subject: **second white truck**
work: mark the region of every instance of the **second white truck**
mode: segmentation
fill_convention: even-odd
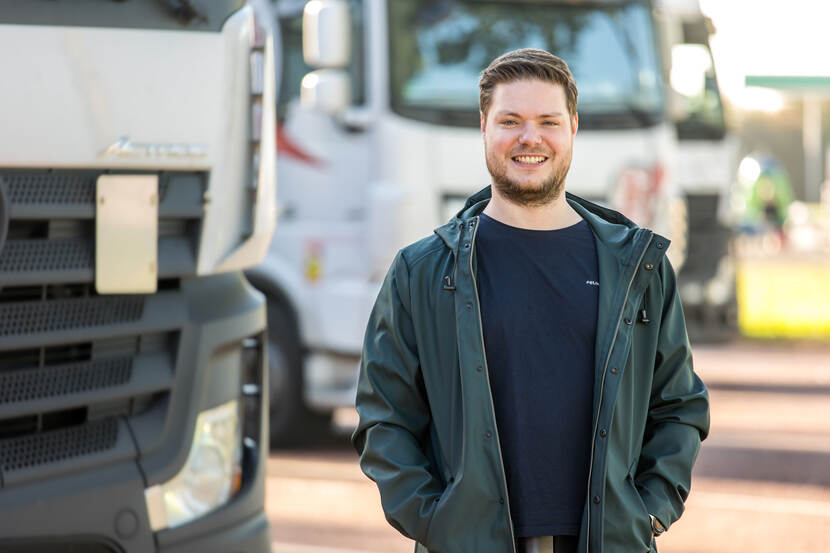
[[[272,444],[286,443],[308,434],[308,420],[323,426],[335,408],[353,404],[358,363],[366,321],[383,276],[398,248],[428,234],[454,214],[468,195],[489,184],[479,127],[477,79],[482,69],[500,53],[522,47],[541,47],[567,60],[578,82],[580,126],[567,186],[570,192],[621,210],[638,222],[672,238],[672,261],[676,269],[684,265],[687,240],[687,204],[678,177],[678,141],[674,97],[669,88],[672,55],[670,27],[680,25],[674,13],[645,0],[579,1],[359,0],[312,2],[280,0],[276,2],[284,59],[278,105],[280,226],[264,263],[247,274],[269,299]]]

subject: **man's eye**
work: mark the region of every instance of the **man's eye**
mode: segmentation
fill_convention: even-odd
[[[500,123],[503,125],[508,126],[515,125],[516,123],[516,121],[512,120],[505,120]]]
[[[544,120],[543,125],[550,126],[559,126],[559,123],[555,121],[545,121]]]

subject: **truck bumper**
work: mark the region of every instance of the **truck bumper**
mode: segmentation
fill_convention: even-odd
[[[353,406],[355,402],[360,359],[358,354],[352,355],[327,352],[313,352],[307,357],[304,368],[304,401],[309,408],[322,412],[332,412],[335,408]]]
[[[143,493],[143,480],[135,465],[125,464],[95,473],[78,474],[74,477],[44,482],[2,494],[0,533],[4,536],[24,533],[30,536],[0,540],[0,551],[7,553],[65,553],[87,551],[98,553],[270,553],[270,535],[268,521],[263,510],[243,521],[229,521],[220,510],[203,518],[222,529],[194,534],[185,528],[164,531],[154,536],[149,527]],[[242,496],[238,501],[247,502],[250,498]],[[37,497],[36,501],[29,501],[28,496]]]
[[[264,512],[231,527],[178,544],[159,548],[159,553],[269,553],[271,542],[269,524]]]
[[[44,421],[55,420],[54,409],[65,403],[76,408],[67,412],[89,414],[87,421],[69,420],[59,428],[21,435],[0,437],[0,550],[4,553],[139,553],[185,551],[242,553],[270,551],[270,542],[264,508],[268,421],[267,375],[262,349],[265,314],[263,298],[238,273],[183,280],[180,288],[138,299],[146,304],[129,325],[118,321],[106,326],[70,330],[93,344],[92,350],[115,347],[107,335],[118,334],[118,348],[132,354],[132,371],[122,384],[84,376],[88,390],[66,385],[44,401],[20,394],[10,403],[0,402],[0,411],[38,414]],[[244,415],[242,427],[243,444],[241,487],[226,503],[177,527],[152,531],[144,490],[174,478],[188,457],[198,413],[236,398]],[[40,372],[20,369],[18,379],[34,383]],[[100,302],[122,300],[96,296],[89,311],[95,315]],[[104,311],[115,319],[128,311]],[[166,379],[158,378],[159,369],[165,369]],[[29,340],[42,338],[35,333]]]

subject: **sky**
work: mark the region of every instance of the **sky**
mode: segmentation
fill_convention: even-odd
[[[781,102],[781,96],[770,90],[747,90],[743,83],[746,75],[804,76],[830,76],[830,0],[699,0],[702,11],[711,17],[716,27],[716,33],[711,42],[720,84],[724,94],[739,106],[755,109],[762,109]]]

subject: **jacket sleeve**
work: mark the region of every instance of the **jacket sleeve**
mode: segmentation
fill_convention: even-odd
[[[433,474],[431,464],[423,448],[428,432],[430,416],[421,374],[409,300],[409,275],[405,260],[400,252],[389,270],[373,308],[365,335],[356,400],[359,422],[351,440],[359,455],[362,470],[379,488],[383,510],[389,523],[407,537],[424,542],[428,533],[429,524],[444,487]]]
[[[681,516],[691,485],[691,472],[699,450],[701,441],[705,439],[709,430],[709,406],[708,393],[703,383],[693,370],[691,351],[681,304],[677,291],[675,273],[665,258],[660,269],[663,302],[657,346],[657,352],[645,432],[635,482],[647,509],[667,528]]]

